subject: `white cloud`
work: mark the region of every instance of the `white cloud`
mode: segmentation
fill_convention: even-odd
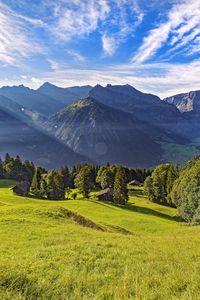
[[[97,29],[99,22],[104,20],[108,14],[110,10],[109,4],[108,4],[107,0],[87,0],[83,1],[79,0],[73,0],[69,2],[63,1],[59,1],[54,7],[54,15],[56,18],[56,26],[50,28],[55,34],[59,37],[64,40],[68,40],[75,36],[82,36],[87,35],[93,31]]]
[[[192,0],[188,1],[184,1],[178,4],[174,5],[167,15],[167,21],[156,26],[158,27],[151,30],[148,35],[144,38],[143,43],[139,49],[138,48],[137,54],[133,57],[132,61],[140,63],[145,61],[152,57],[168,40],[172,34],[171,47],[177,43],[181,42],[185,37],[188,44],[192,39],[192,34],[190,39],[188,41],[185,35],[191,33],[191,31],[195,31],[197,27],[200,31],[199,23],[200,25],[200,2],[196,0]]]
[[[25,22],[32,23],[32,25],[36,25],[41,24],[39,20],[29,18],[21,16],[22,15],[17,14],[7,6],[4,4],[0,3],[0,61],[8,65],[18,65],[21,59],[26,58],[35,53],[42,53],[42,48],[34,41],[33,41],[28,32],[24,23]]]
[[[49,62],[51,69],[55,71],[60,69],[60,67],[58,63],[59,62],[54,61],[56,60],[48,59],[47,61]]]
[[[47,81],[62,87],[77,85],[86,85],[88,84],[93,85],[100,84],[105,85],[109,83],[114,84],[129,84],[142,91],[155,94],[162,98],[179,93],[187,92],[193,90],[200,90],[200,82],[199,78],[200,70],[200,59],[194,62],[189,64],[152,63],[150,64],[136,64],[109,66],[107,68],[77,69],[64,68],[44,73],[37,77],[33,77],[25,82],[25,83],[34,88],[38,88],[43,83]],[[12,81],[13,84],[21,84],[20,78]],[[3,85],[11,81],[6,80],[0,84]]]
[[[32,85],[30,85],[34,88],[37,88],[42,85],[43,82],[42,79],[34,77],[32,77],[31,80]]]
[[[25,80],[27,79],[27,76],[25,75],[21,75],[20,77]]]
[[[77,62],[78,62],[82,63],[86,61],[86,57],[85,57],[78,52],[79,51],[72,50],[68,50],[67,53],[68,54]]]
[[[116,51],[120,44],[124,42],[128,37],[133,36],[135,30],[142,22],[145,14],[141,10],[138,4],[137,0],[128,0],[128,4],[126,0],[115,0],[116,8],[113,2],[113,15],[111,16],[112,24],[115,30],[115,33],[110,33],[108,29],[103,33],[102,38],[102,47],[105,55],[111,56],[115,54]]]
[[[118,46],[130,35],[132,35],[136,27],[142,22],[144,15],[138,5],[138,0],[112,0],[114,1],[106,0],[87,0],[83,1],[79,0],[63,1],[61,0],[53,4],[54,18],[55,18],[48,30],[52,32],[63,41],[68,41],[75,37],[81,38],[87,36],[96,30],[100,32],[102,36],[102,46],[105,54],[110,56],[114,54]],[[114,46],[111,52],[110,45]]]
[[[114,37],[111,37],[106,34],[103,34],[102,39],[102,46],[105,54],[111,56],[115,53],[116,49],[116,41]]]

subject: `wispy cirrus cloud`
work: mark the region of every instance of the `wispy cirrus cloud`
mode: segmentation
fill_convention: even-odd
[[[195,0],[188,1],[179,2],[173,6],[171,10],[167,14],[165,22],[162,22],[155,27],[154,29],[150,30],[149,34],[144,38],[143,43],[139,48],[135,56],[133,56],[132,61],[140,63],[145,61],[151,58],[160,48],[168,43],[171,47],[171,51],[178,49],[183,46],[188,44],[193,41],[194,37],[198,35],[200,31],[200,2]],[[192,50],[192,44],[191,47]]]
[[[106,0],[87,0],[83,1],[79,0],[63,1],[62,0],[50,5],[51,5],[53,10],[54,16],[53,26],[50,26],[50,30],[59,38],[64,41],[68,41],[75,37],[84,38],[97,30],[102,35],[102,48],[105,54],[110,56],[114,54],[117,48],[129,35],[133,33],[136,27],[142,22],[144,15],[138,4],[138,0],[112,0],[114,1]]]
[[[35,53],[42,53],[42,47],[38,44],[31,38],[26,26],[28,23],[32,25],[43,26],[43,21],[27,17],[19,14],[14,11],[6,5],[0,2],[0,61],[6,65],[15,65],[19,64],[20,60],[26,58]]]
[[[183,93],[192,90],[199,90],[200,59],[189,64],[185,63],[185,64],[158,63],[136,64],[109,66],[105,69],[104,68],[82,69],[62,69],[53,73],[49,72],[44,75],[43,81],[49,81],[61,86],[83,85],[88,84],[93,85],[100,84],[105,85],[109,83],[114,84],[129,84],[142,91],[155,94],[162,98],[179,93]]]
[[[50,59],[47,60],[50,65],[51,69],[54,71],[61,69],[60,68],[60,66],[58,62],[54,60]]]
[[[112,5],[112,11],[114,12],[112,16],[112,31],[110,34],[109,30],[104,29],[104,32],[102,36],[102,47],[105,55],[112,56],[116,51],[120,44],[124,42],[128,37],[133,37],[135,30],[142,22],[144,17],[144,13],[139,6],[137,0],[131,0],[127,2],[126,0],[116,0]]]
[[[70,1],[58,1],[52,5],[54,14],[56,26],[53,31],[56,36],[64,40],[68,40],[76,36],[85,36],[96,30],[100,22],[104,20],[110,11],[110,7],[107,0],[87,0],[83,1],[79,0],[74,0]]]
[[[87,58],[86,60],[86,57],[81,54],[77,51],[73,50],[67,50],[67,54],[71,56],[76,62],[80,62],[81,63],[86,62]]]
[[[117,45],[116,45],[117,43],[115,38],[111,36],[110,36],[107,34],[103,34],[102,37],[102,46],[105,54],[109,56],[111,56],[115,53]]]

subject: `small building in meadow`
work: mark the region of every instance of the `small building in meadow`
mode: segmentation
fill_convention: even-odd
[[[114,200],[113,195],[114,193],[112,188],[107,188],[105,189],[100,191],[96,196],[97,199],[103,201],[109,201],[113,202]]]
[[[128,183],[130,184],[128,185],[133,186],[142,186],[143,184],[143,183],[137,180],[134,180]]]
[[[14,194],[21,196],[27,196],[29,193],[30,183],[27,181],[23,181],[15,185],[12,189]]]

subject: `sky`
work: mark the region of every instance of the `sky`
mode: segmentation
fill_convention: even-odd
[[[116,84],[129,84],[142,91],[156,94],[162,98],[176,94],[193,90],[200,90],[200,0],[67,0],[0,0],[0,86],[23,84],[35,89],[47,81],[62,87],[77,85]]]

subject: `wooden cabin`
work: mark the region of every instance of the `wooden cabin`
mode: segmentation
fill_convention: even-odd
[[[100,191],[96,196],[98,200],[105,201],[109,201],[113,202],[114,201],[113,194],[113,189],[111,188],[107,188],[105,189]]]
[[[26,181],[24,181],[16,185],[12,188],[14,194],[21,196],[27,196],[29,193],[30,183]]]
[[[137,180],[134,180],[128,183],[130,184],[128,185],[133,186],[143,186],[143,183]]]

